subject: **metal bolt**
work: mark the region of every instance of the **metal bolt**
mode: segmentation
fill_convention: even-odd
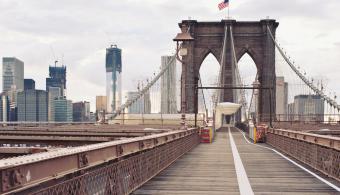
[[[140,142],[139,145],[140,149],[143,149],[145,145],[144,146],[144,142]]]
[[[83,165],[88,165],[89,161],[88,156],[89,155],[86,154],[82,155],[82,159]]]

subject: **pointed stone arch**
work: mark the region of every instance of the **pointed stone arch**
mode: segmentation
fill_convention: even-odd
[[[218,51],[219,50],[213,49],[205,49],[207,50],[202,50],[202,51],[201,55],[198,56],[200,56],[197,61],[199,67],[198,68],[198,72],[200,69],[202,64],[205,60],[209,54],[211,54],[215,57],[216,61],[220,64],[218,65],[222,65],[219,63],[221,63],[219,59],[218,55],[220,55]]]
[[[247,54],[251,57],[255,64],[258,69],[260,69],[261,65],[260,66],[261,62],[259,55],[251,48],[247,47],[245,47],[241,48],[237,53],[236,51],[237,61],[238,63],[242,57],[246,54]]]
[[[219,22],[198,22],[194,20],[184,20],[179,24],[180,28],[185,25],[190,27],[190,33],[195,41],[183,43],[183,47],[186,48],[189,54],[183,57],[181,101],[181,106],[182,112],[193,113],[195,106],[195,87],[198,82],[198,76],[201,64],[209,53],[212,53],[220,64],[221,53],[223,49],[224,33],[226,26],[228,30],[227,44],[225,52],[225,61],[221,64],[223,85],[233,85],[233,80],[234,76],[230,33],[230,29],[233,28],[233,36],[236,55],[237,60],[240,60],[245,53],[248,53],[256,64],[259,81],[263,87],[272,87],[272,111],[267,104],[270,98],[270,92],[264,90],[260,91],[259,110],[259,114],[264,116],[269,114],[270,112],[275,113],[275,81],[276,77],[275,72],[275,46],[267,30],[267,25],[270,29],[274,36],[279,23],[274,20],[267,19],[253,22],[250,21],[240,22],[233,20],[223,20]],[[222,92],[224,101],[233,102],[233,94],[232,90],[225,90]]]

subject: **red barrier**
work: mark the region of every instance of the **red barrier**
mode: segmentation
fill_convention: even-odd
[[[202,143],[212,143],[214,135],[213,128],[211,127],[203,127],[205,128],[201,128],[200,132],[201,142]]]
[[[264,124],[259,124],[258,126],[257,124],[256,131],[256,142],[265,142],[265,137],[266,139],[265,135],[267,128],[268,130],[268,125]]]

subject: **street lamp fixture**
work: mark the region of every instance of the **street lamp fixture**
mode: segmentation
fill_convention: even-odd
[[[177,36],[172,40],[176,42],[176,59],[183,64],[184,64],[183,60],[179,57],[179,55],[182,57],[187,55],[188,53],[187,48],[183,48],[183,43],[190,42],[194,40],[194,39],[190,34],[190,28],[185,24],[181,24],[181,26],[180,27],[182,32],[177,34]],[[182,120],[181,125],[182,123],[182,128],[186,128],[185,125],[185,114],[186,113],[182,113]],[[182,111],[183,112],[183,109],[181,109]],[[196,127],[196,124],[195,125]]]
[[[186,56],[188,52],[187,49],[188,48],[183,48],[182,45],[184,43],[193,41],[194,39],[190,34],[190,29],[186,24],[182,24],[181,26],[181,30],[182,32],[177,34],[177,36],[172,40],[175,41],[177,43],[176,52],[176,56],[177,60],[183,63],[183,62],[179,56],[179,55],[183,57],[184,56]]]

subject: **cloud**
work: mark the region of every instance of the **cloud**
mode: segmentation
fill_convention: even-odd
[[[105,48],[114,42],[123,49],[123,86],[125,90],[134,90],[138,81],[150,77],[154,72],[159,70],[160,62],[160,56],[173,53],[175,46],[172,39],[179,30],[177,23],[190,17],[199,21],[215,20],[219,21],[225,16],[225,12],[218,12],[217,5],[220,0],[207,1],[203,0],[184,0],[179,3],[171,0],[126,0],[122,1],[114,0],[101,0],[97,1],[89,0],[33,0],[29,1],[11,0],[0,0],[0,56],[15,56],[25,62],[25,77],[35,78],[38,88],[45,89],[45,79],[48,75],[48,65],[52,64],[56,58],[63,61],[67,65],[68,95],[73,100],[91,100],[94,111],[94,99],[96,95],[105,94],[105,73],[104,69],[105,55]],[[277,19],[280,23],[277,34],[280,42],[296,61],[304,65],[312,75],[321,72],[325,75],[329,74],[329,79],[337,81],[337,76],[327,73],[327,69],[336,68],[339,61],[338,49],[333,51],[331,47],[339,47],[340,26],[334,25],[339,23],[340,17],[337,13],[340,8],[340,0],[328,0],[326,4],[315,0],[288,0],[283,2],[278,0],[244,0],[242,1],[231,1],[230,15],[238,20],[258,20],[267,16]],[[327,52],[318,50],[321,46],[327,48]]]
[[[326,33],[320,33],[316,35],[315,38],[316,39],[321,39],[328,36],[328,34]]]

